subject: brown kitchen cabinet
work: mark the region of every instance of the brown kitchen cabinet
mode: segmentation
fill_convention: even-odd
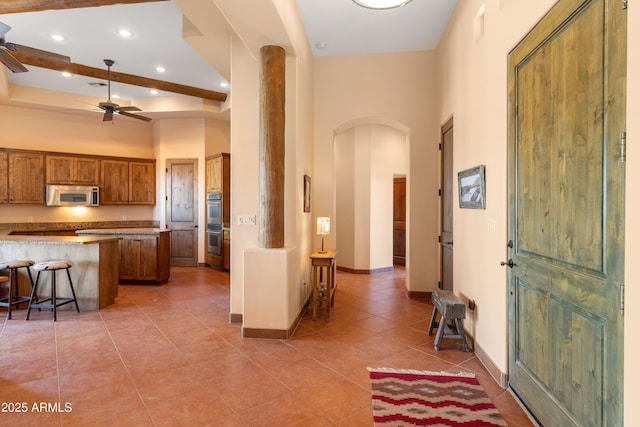
[[[0,204],[4,204],[8,203],[9,199],[8,186],[8,155],[5,151],[0,151]]]
[[[156,284],[168,282],[170,274],[170,242],[171,234],[170,230],[163,230],[156,228],[133,228],[129,229],[102,229],[80,230],[76,231],[77,235],[106,236],[120,236],[120,255],[119,280],[124,283],[131,282],[146,282]]]
[[[20,204],[45,204],[44,166],[44,155],[40,153],[24,152],[8,152],[8,185],[9,203]]]
[[[230,271],[230,248],[231,244],[230,237],[230,230],[223,230],[223,254],[222,265],[223,269]]]
[[[99,185],[100,179],[100,163],[98,159],[94,158],[69,156],[46,155],[46,184],[86,185],[95,186]]]
[[[101,189],[101,204],[108,205],[128,204],[147,205],[155,205],[155,160],[144,161],[142,160],[126,160],[106,159],[101,161],[101,177],[100,181]]]

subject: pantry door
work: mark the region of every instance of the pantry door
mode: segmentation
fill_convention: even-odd
[[[191,266],[196,267],[198,263],[198,179],[197,159],[168,159],[166,163],[166,188],[167,192],[166,209],[166,218],[167,228],[171,228],[171,266]]]
[[[622,134],[625,130],[626,76],[626,15],[620,0],[560,0],[541,21],[509,55],[509,259],[505,267],[508,272],[509,350],[509,385],[544,426],[620,426],[623,422],[623,377],[624,207],[625,170]]]

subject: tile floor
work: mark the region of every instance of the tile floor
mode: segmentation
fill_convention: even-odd
[[[439,353],[433,349],[433,339],[425,332],[431,311],[430,302],[406,299],[404,291],[404,269],[373,275],[355,275],[337,272],[338,290],[331,320],[326,322],[322,309],[316,322],[306,313],[291,340],[242,339],[239,325],[228,323],[229,299],[229,274],[205,268],[172,268],[171,282],[160,286],[121,285],[116,304],[97,312],[59,312],[58,322],[54,323],[50,311],[32,312],[31,320],[25,321],[26,308],[15,311],[13,320],[5,320],[5,308],[0,313],[0,424],[6,426],[270,426],[373,426],[367,366],[455,372],[473,371],[510,426],[533,426],[509,392],[502,389],[493,381],[473,353],[462,352],[454,341],[446,341]]]

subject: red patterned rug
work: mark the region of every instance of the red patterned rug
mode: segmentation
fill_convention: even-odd
[[[407,370],[398,370],[383,368],[377,369],[369,368],[371,382],[374,422],[375,426],[392,426],[396,427],[411,426],[496,427],[506,427],[507,425],[473,374],[454,374]]]

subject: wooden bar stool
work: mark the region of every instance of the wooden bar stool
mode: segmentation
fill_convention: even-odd
[[[27,313],[26,320],[29,320],[29,316],[32,308],[47,308],[52,309],[55,322],[57,319],[57,307],[74,302],[77,313],[79,309],[69,269],[73,264],[69,261],[65,261],[59,260],[57,261],[47,261],[38,263],[33,266],[34,270],[38,271]],[[67,275],[71,292],[74,297],[57,297],[56,293],[57,289],[56,272],[59,270],[65,270]],[[37,296],[37,291],[39,283],[39,279],[42,272],[51,272],[51,297],[40,301]]]
[[[30,281],[30,289],[33,290],[34,284],[30,268],[35,262],[31,260],[14,260],[8,261],[0,262],[0,271],[9,271],[8,281],[9,283],[8,296],[0,299],[0,306],[7,307],[8,312],[7,319],[11,319],[13,306],[18,306],[21,304],[30,302],[31,298],[32,297],[19,295],[19,274],[18,269],[22,268],[26,268]]]

